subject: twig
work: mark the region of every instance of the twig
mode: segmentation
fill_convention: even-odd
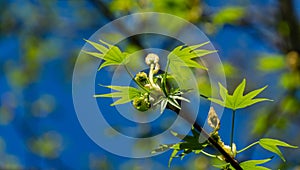
[[[180,110],[176,108],[171,106],[168,104],[167,108],[175,112],[175,113],[183,118],[191,124],[193,124],[194,128],[200,133],[216,148],[224,157],[226,162],[230,163],[236,170],[242,170],[241,166],[239,165],[238,161],[233,158],[220,146],[218,142],[217,142],[211,137],[210,137],[209,133],[206,132],[198,123],[193,121],[189,116],[188,118],[188,114],[184,114],[180,113]]]
[[[89,0],[99,11],[102,14],[111,21],[115,20],[116,19],[112,12],[110,10],[104,2],[100,0]],[[130,31],[123,25],[121,23],[117,22],[115,22],[114,25],[119,31],[125,35],[131,35]],[[136,45],[142,48],[143,48],[144,45],[142,43],[136,36],[132,36],[130,39],[131,42]]]

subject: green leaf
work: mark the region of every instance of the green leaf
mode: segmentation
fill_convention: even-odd
[[[206,70],[208,69],[204,66],[195,61],[194,59],[216,52],[215,50],[197,49],[199,48],[209,43],[210,42],[206,42],[204,43],[191,46],[186,46],[182,45],[177,47],[170,52],[168,56],[168,60],[170,61],[169,66],[173,76],[174,76],[177,81],[184,80],[182,79],[190,77],[188,70],[186,67],[194,68],[198,68]]]
[[[270,161],[273,158],[267,158],[269,159],[257,160],[251,160],[240,163],[240,167],[241,166],[243,170],[255,170],[253,169],[258,170],[270,170],[269,168],[261,166],[259,166],[257,165],[263,164]]]
[[[174,157],[177,157],[177,153],[180,151],[176,149],[174,149],[169,159],[168,163],[168,167],[172,166],[171,165],[171,163]]]
[[[199,48],[209,43],[210,42],[206,42],[201,44],[190,46],[179,46],[172,50],[168,56],[168,58],[170,61],[170,67],[171,69],[175,67],[175,69],[179,69],[181,67],[190,67],[201,68],[207,70],[207,69],[205,66],[201,65],[193,60],[191,60],[200,57],[216,52],[217,51],[213,50],[197,49]]]
[[[238,86],[235,90],[232,95],[228,94],[228,90],[220,83],[219,84],[219,93],[221,97],[222,100],[214,98],[208,98],[209,100],[222,106],[226,107],[230,109],[235,110],[247,107],[259,102],[266,101],[272,101],[272,100],[265,98],[253,98],[255,97],[259,94],[265,89],[268,87],[266,86],[265,86],[261,88],[248,93],[249,94],[244,95],[244,92],[246,84],[246,79],[243,79],[243,80]]]
[[[129,61],[127,60],[128,54],[123,52],[116,46],[114,46],[101,40],[99,40],[100,43],[93,42],[88,40],[84,40],[100,52],[94,52],[82,51],[85,53],[90,55],[101,59],[105,61],[100,65],[99,70],[103,68],[103,67],[115,65],[122,65],[127,63]]]
[[[279,149],[278,146],[285,147],[294,148],[298,148],[297,146],[293,146],[282,141],[274,139],[266,138],[264,138],[259,140],[259,145],[265,149],[278,155],[284,162],[286,161],[282,153]]]
[[[131,101],[136,97],[140,96],[143,93],[140,90],[129,86],[103,86],[114,90],[117,92],[107,93],[109,94],[104,94],[94,95],[94,97],[99,97],[116,98],[121,98],[111,104],[111,106],[127,103]]]

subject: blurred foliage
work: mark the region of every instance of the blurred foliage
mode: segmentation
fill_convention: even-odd
[[[59,155],[62,149],[62,137],[56,132],[48,132],[35,139],[30,139],[28,143],[28,145],[31,151],[40,156],[48,158],[57,158]]]
[[[126,1],[120,0],[113,0],[109,5],[109,9],[118,15],[122,15],[127,14],[133,12],[160,12],[174,14],[177,16],[181,17],[193,22],[197,21],[200,19],[202,10],[201,7],[201,1],[197,0],[163,0],[165,1],[157,0],[130,0]]]
[[[216,25],[233,24],[237,22],[239,20],[244,17],[245,13],[245,9],[241,7],[227,7],[223,8],[215,14],[214,15],[212,19],[213,23]]]
[[[258,58],[258,69],[262,71],[267,72],[277,71],[284,68],[285,66],[284,56],[280,55],[263,55]]]
[[[1,159],[0,164],[0,169],[22,169],[22,165],[21,167],[19,160],[16,156],[8,154],[4,151],[6,151],[6,144],[4,140],[0,136],[0,155]]]
[[[110,163],[110,160],[106,157],[99,156],[92,154],[90,154],[89,157],[89,169],[94,170],[105,169],[103,170],[108,169],[112,169],[112,167]]]
[[[56,103],[55,99],[52,95],[44,94],[42,96],[32,103],[32,105],[31,112],[33,116],[40,117],[47,117],[48,115],[49,114],[53,112],[56,107]]]

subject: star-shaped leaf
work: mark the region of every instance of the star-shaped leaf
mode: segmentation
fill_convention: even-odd
[[[194,59],[216,52],[215,50],[198,49],[201,47],[209,43],[210,42],[206,42],[204,43],[191,46],[186,46],[182,45],[177,47],[170,52],[168,56],[169,63],[169,67],[172,72],[172,75],[177,78],[175,79],[180,81],[184,78],[186,78],[190,77],[189,73],[186,68],[187,67],[194,68],[198,68],[206,70],[208,69],[204,66],[195,61]]]
[[[142,92],[140,90],[133,87],[127,86],[104,86],[111,89],[116,90],[116,92],[114,92],[106,94],[102,94],[94,95],[94,97],[99,97],[116,98],[121,98],[111,104],[111,106],[127,103],[131,101],[135,98],[140,96]]]
[[[190,67],[201,68],[207,70],[207,69],[205,66],[201,65],[192,59],[194,59],[200,57],[216,52],[215,50],[197,49],[199,48],[209,43],[210,42],[206,42],[204,43],[191,46],[179,46],[172,50],[168,56],[168,58],[170,61],[170,67],[176,66],[176,69],[179,69],[181,67]]]
[[[265,149],[278,155],[284,162],[286,161],[282,153],[278,147],[278,146],[285,147],[294,148],[298,148],[297,146],[293,146],[282,141],[274,139],[266,138],[264,138],[259,140],[259,145]]]
[[[230,109],[235,110],[247,107],[259,102],[266,101],[272,101],[272,100],[265,98],[253,98],[255,97],[259,94],[265,89],[268,87],[266,86],[265,86],[259,89],[252,91],[245,95],[244,96],[244,92],[246,84],[246,79],[243,79],[243,80],[238,86],[235,90],[232,95],[228,94],[228,90],[220,83],[219,84],[219,93],[221,97],[222,100],[214,98],[209,98],[209,100],[222,106],[226,107]]]
[[[100,65],[99,70],[103,68],[103,67],[115,65],[122,65],[127,63],[128,62],[127,58],[128,54],[123,52],[116,46],[114,46],[101,40],[99,40],[100,43],[93,42],[88,40],[84,40],[100,52],[94,52],[82,51],[85,53],[90,55],[101,59],[105,61]]]

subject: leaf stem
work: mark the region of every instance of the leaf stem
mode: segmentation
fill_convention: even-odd
[[[154,73],[154,68],[155,66],[153,62],[152,64],[150,64],[149,78],[150,84],[152,87],[153,88],[157,91],[160,92],[161,91],[160,87],[156,84],[155,84],[153,79]]]
[[[259,141],[257,141],[253,143],[242,149],[236,152],[239,153],[240,153],[258,144],[259,144]]]
[[[217,158],[217,155],[211,154],[208,153],[202,150],[201,153],[202,153],[207,156],[209,157],[216,158]]]
[[[163,78],[163,91],[166,97],[167,95],[168,97],[168,90],[166,85],[168,70],[170,62],[170,60],[168,59],[165,71]]]
[[[235,116],[236,110],[232,110],[232,123],[231,134],[230,141],[231,151],[232,149],[233,144],[234,140],[233,142],[234,134],[234,130],[235,120]]]
[[[130,71],[129,70],[127,66],[126,65],[125,63],[124,66],[124,67],[126,71],[135,83],[141,88],[145,91],[149,93],[151,92],[147,89],[134,79],[134,77]]]

